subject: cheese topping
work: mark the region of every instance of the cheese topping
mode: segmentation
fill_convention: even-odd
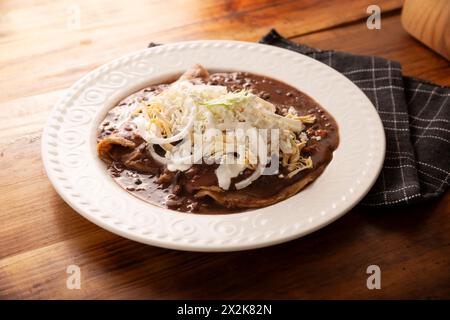
[[[177,81],[162,92],[140,103],[132,113],[132,120],[136,126],[136,131],[148,144],[148,149],[154,159],[166,165],[169,170],[174,171],[178,170],[183,171],[187,170],[195,163],[204,162],[208,164],[217,163],[218,167],[215,171],[220,189],[227,190],[231,187],[231,180],[248,168],[254,172],[245,179],[235,184],[236,189],[245,188],[265,173],[266,168],[272,161],[280,159],[281,165],[288,169],[290,177],[305,169],[313,167],[311,157],[305,158],[300,154],[307,141],[304,123],[314,123],[314,116],[299,116],[294,108],[290,108],[286,116],[277,115],[275,106],[248,91],[229,92],[225,86],[194,84],[188,81]],[[154,147],[158,145],[164,150],[164,154],[158,153]]]

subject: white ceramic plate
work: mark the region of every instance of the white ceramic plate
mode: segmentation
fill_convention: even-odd
[[[124,237],[147,244],[174,249],[197,251],[229,251],[256,248],[284,242],[310,233],[337,219],[358,203],[374,183],[382,166],[385,150],[385,137],[381,121],[369,99],[348,79],[331,68],[306,56],[283,49],[261,44],[232,41],[192,41],[159,46],[133,53],[111,62],[90,73],[73,85],[54,108],[43,133],[42,146],[43,161],[48,175],[56,190],[67,203],[83,216],[99,226]],[[339,126],[340,144],[331,163],[316,181],[298,194],[272,206],[243,213],[224,215],[203,215],[180,213],[151,205],[131,195],[116,184],[106,171],[105,165],[98,158],[96,152],[96,129],[108,110],[121,99],[146,86],[183,71],[195,63],[200,63],[209,69],[240,70],[268,76],[292,85],[312,97],[334,116]]]

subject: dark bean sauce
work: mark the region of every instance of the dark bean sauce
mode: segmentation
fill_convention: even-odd
[[[218,165],[208,165],[204,164],[194,165],[185,172],[170,172],[151,158],[145,151],[145,142],[133,133],[133,128],[126,125],[116,126],[120,120],[120,113],[133,106],[134,101],[144,101],[164,90],[167,84],[161,84],[148,87],[126,98],[109,112],[99,127],[98,141],[112,134],[119,134],[139,145],[133,153],[125,148],[117,148],[111,151],[112,162],[108,166],[108,172],[124,189],[141,199],[150,203],[178,211],[211,214],[218,214],[240,212],[247,210],[240,208],[228,208],[220,205],[208,197],[198,199],[194,197],[197,186],[212,186],[217,185],[217,179],[214,171]],[[312,124],[305,124],[307,134],[309,138],[306,147],[302,150],[302,155],[311,156],[314,167],[300,172],[291,178],[287,178],[285,168],[281,167],[278,175],[263,175],[249,186],[239,191],[261,197],[271,197],[278,193],[288,186],[302,179],[314,170],[322,170],[332,160],[333,152],[339,144],[338,127],[332,116],[310,97],[285,83],[266,77],[243,72],[212,73],[204,82],[211,85],[222,85],[227,86],[229,90],[236,91],[243,89],[247,89],[276,106],[276,112],[284,116],[292,105],[300,115],[315,115],[316,121]],[[251,170],[247,170],[241,175],[232,179],[232,184],[241,180],[251,174]],[[126,165],[128,159],[132,159],[130,167]],[[280,179],[280,174],[285,176]]]

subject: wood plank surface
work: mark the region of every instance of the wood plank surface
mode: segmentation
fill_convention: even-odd
[[[351,52],[356,54],[380,56],[389,59],[399,61],[402,65],[404,75],[412,76],[429,80],[441,85],[450,86],[450,63],[438,54],[432,51],[412,37],[403,29],[398,14],[393,15],[388,15],[382,19],[381,30],[368,30],[364,21],[350,25],[332,29],[303,36],[293,37],[293,40],[315,47],[323,49],[331,49]]]
[[[406,74],[423,78],[450,86],[449,63],[409,36],[401,27],[399,9],[402,1],[376,1],[383,9],[381,30],[368,30],[365,24],[366,8],[375,1],[174,1],[127,1],[127,5],[109,1],[21,1],[7,0],[0,2],[0,164],[0,298],[52,299],[59,298],[133,298],[137,299],[254,298],[450,298],[450,193],[440,199],[414,208],[372,210],[358,207],[333,224],[307,237],[274,247],[244,252],[214,254],[181,252],[147,246],[119,237],[92,224],[73,211],[54,191],[44,172],[40,156],[40,137],[42,128],[50,109],[64,90],[81,76],[99,65],[128,52],[143,48],[151,41],[164,42],[192,39],[217,38],[255,41],[273,27],[293,40],[324,49],[330,48],[364,54],[373,54],[400,61]],[[365,267],[375,263],[382,268],[382,290],[367,290]],[[66,267],[71,264],[80,265],[82,274],[82,290],[67,290],[66,285]],[[78,3],[81,20],[80,30],[67,28],[68,10],[74,12],[73,3]]]
[[[196,39],[235,39],[256,41],[273,26],[288,36],[318,30],[364,17],[371,0],[357,1],[319,1],[315,0],[299,1],[271,1],[267,0],[247,1],[200,1],[196,0],[178,1],[153,1],[131,0],[125,5],[107,0],[79,2],[80,29],[67,28],[68,21],[72,19],[67,11],[72,7],[68,1],[55,2],[50,0],[43,0],[27,7],[22,5],[15,7],[7,1],[1,1],[0,8],[4,18],[0,21],[0,44],[2,48],[0,52],[0,87],[5,89],[0,97],[0,102],[17,98],[65,88],[92,69],[112,59],[133,51],[142,49],[149,41],[162,42]],[[397,9],[402,2],[398,0],[387,0],[379,4],[385,10]],[[21,75],[25,73],[32,76]]]

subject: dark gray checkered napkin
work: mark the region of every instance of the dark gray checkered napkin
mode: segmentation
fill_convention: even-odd
[[[292,50],[309,56],[339,71],[356,84],[365,93],[375,106],[382,120],[386,134],[387,146],[385,162],[381,173],[376,183],[360,204],[372,206],[384,206],[408,204],[429,199],[441,195],[449,185],[450,175],[450,88],[440,86],[427,82],[402,75],[401,65],[397,62],[371,56],[362,56],[336,51],[324,51],[294,43],[280,36],[276,31],[272,29],[260,42]]]

